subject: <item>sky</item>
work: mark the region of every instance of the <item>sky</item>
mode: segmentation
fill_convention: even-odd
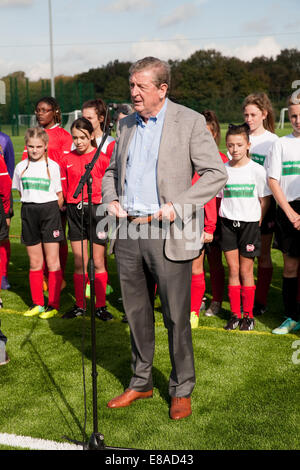
[[[283,48],[300,48],[300,15],[299,0],[253,0],[249,1],[233,0],[80,0],[51,0],[53,44],[53,57],[54,75],[65,75],[70,76],[102,66],[112,61],[133,61],[149,55],[165,60],[180,60],[188,58],[192,53],[200,49],[216,49],[226,56],[234,56],[244,60],[250,60],[258,56],[275,57]],[[0,40],[0,78],[16,71],[24,71],[28,79],[50,78],[50,55],[49,4],[48,0],[0,0],[1,35]]]

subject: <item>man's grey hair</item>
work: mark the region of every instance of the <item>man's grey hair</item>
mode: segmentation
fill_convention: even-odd
[[[140,72],[146,70],[153,70],[153,82],[158,89],[161,84],[168,84],[168,90],[170,89],[171,79],[171,69],[170,65],[166,62],[154,57],[149,56],[139,60],[131,65],[129,72],[130,78],[135,72]]]

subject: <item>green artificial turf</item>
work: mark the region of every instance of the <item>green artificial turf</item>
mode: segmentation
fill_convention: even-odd
[[[153,399],[136,401],[129,408],[114,410],[108,409],[105,404],[127,387],[131,376],[130,361],[130,338],[128,325],[121,322],[123,310],[114,257],[109,257],[109,275],[114,292],[108,296],[108,307],[115,319],[106,323],[96,320],[96,357],[97,367],[98,429],[103,435],[107,446],[154,450],[207,450],[276,450],[299,449],[300,415],[299,400],[300,366],[293,358],[296,343],[300,338],[300,332],[281,337],[270,333],[282,320],[281,278],[282,274],[282,257],[278,251],[272,250],[274,273],[269,295],[268,311],[256,320],[255,330],[250,332],[226,331],[222,329],[230,315],[226,292],[221,315],[212,319],[201,315],[199,328],[193,331],[193,339],[197,382],[192,397],[192,416],[178,422],[169,419],[168,379],[170,370],[167,336],[163,323],[159,298],[156,299],[156,346],[153,370],[154,394]],[[11,260],[9,272],[11,290],[0,292],[5,308],[0,312],[1,328],[8,338],[7,351],[11,360],[7,365],[0,367],[0,433],[6,433],[67,442],[63,436],[77,440],[87,439],[94,430],[91,367],[91,331],[89,302],[87,318],[42,320],[38,318],[26,318],[21,315],[31,303],[28,276],[28,260],[24,246],[20,244],[20,203],[15,202],[11,230]],[[73,257],[70,248],[66,272],[67,287],[61,294],[61,313],[75,303],[72,283]],[[209,270],[206,265],[206,287],[207,306],[211,297]],[[23,143],[20,137],[14,143],[20,157]],[[84,366],[85,390],[83,384],[83,364]],[[10,447],[0,446],[3,451]]]

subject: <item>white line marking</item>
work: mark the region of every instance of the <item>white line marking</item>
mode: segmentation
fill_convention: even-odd
[[[15,434],[0,433],[0,444],[10,446],[14,448],[18,447],[23,448],[34,450],[83,450],[82,446],[73,444],[61,443],[53,441],[34,438],[23,436],[13,435]]]

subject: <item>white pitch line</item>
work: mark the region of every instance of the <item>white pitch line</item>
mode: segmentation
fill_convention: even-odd
[[[53,441],[34,438],[23,436],[13,435],[15,434],[0,433],[0,444],[10,446],[14,448],[18,447],[23,448],[34,450],[83,450],[82,446],[77,445],[73,444],[61,443]]]

